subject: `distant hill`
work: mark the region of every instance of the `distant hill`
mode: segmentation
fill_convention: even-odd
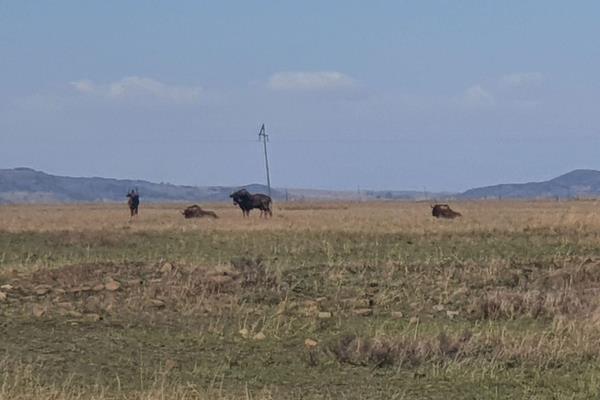
[[[17,168],[13,169],[0,169],[0,203],[51,203],[74,202],[123,202],[127,192],[133,188],[138,188],[143,202],[211,202],[230,201],[229,194],[241,187],[221,186],[208,186],[204,187],[184,186],[162,183],[156,183],[140,180],[114,179],[95,177],[73,177],[57,176],[27,168]],[[378,191],[364,190],[359,192],[309,189],[272,189],[272,197],[276,200],[289,200],[293,201],[312,200],[346,200],[350,201],[365,200],[421,200],[430,196],[434,197],[438,194],[426,194],[416,191]],[[251,193],[268,193],[267,186],[259,184],[244,185]]]
[[[133,188],[138,189],[144,202],[213,202],[230,201],[229,194],[240,187],[222,186],[209,186],[201,187],[176,185],[165,183],[154,183],[142,180],[117,179],[94,177],[69,177],[52,175],[28,168],[17,168],[13,169],[0,169],[0,203],[51,203],[74,202],[124,202],[126,193]],[[345,191],[305,189],[272,189],[272,197],[276,200],[344,200],[348,201],[367,200],[423,200],[436,199],[441,201],[451,199],[525,199],[550,198],[600,197],[600,171],[579,169],[547,181],[496,185],[471,189],[460,194],[446,193],[425,193],[418,191],[381,191],[363,190],[359,192]],[[267,186],[259,184],[244,185],[252,193],[267,193]]]
[[[156,202],[182,201],[197,202],[210,202],[229,201],[229,194],[238,187],[213,186],[205,187],[181,186],[162,183],[156,183],[140,180],[127,180],[92,177],[68,177],[51,175],[28,168],[16,168],[14,169],[0,169],[0,203],[81,202],[123,202],[127,192],[133,188],[138,188],[143,201]],[[253,184],[245,186],[250,192],[259,192],[266,193],[267,189],[264,185]],[[274,198],[283,197],[281,193],[274,191]]]
[[[547,181],[515,184],[502,184],[491,186],[476,188],[468,190],[458,196],[459,198],[470,199],[501,199],[570,198],[582,197],[583,198],[600,196],[600,171],[583,169],[578,169]]]

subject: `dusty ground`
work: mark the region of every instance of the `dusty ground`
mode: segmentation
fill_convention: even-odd
[[[452,221],[432,219],[428,203],[303,203],[278,205],[273,220],[245,219],[231,205],[201,205],[218,213],[219,219],[185,220],[179,213],[181,205],[144,206],[138,219],[128,223],[126,206],[108,205],[58,206],[2,206],[0,214],[0,398],[61,398],[363,398],[593,398],[599,396],[600,282],[599,220],[596,201],[566,202],[489,202],[452,204],[465,217]]]

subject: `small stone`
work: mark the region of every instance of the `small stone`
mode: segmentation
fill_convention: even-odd
[[[454,311],[448,310],[447,309],[446,314],[451,320],[459,315],[459,311]]]
[[[83,314],[77,311],[73,310],[68,310],[65,315],[69,316],[70,317],[76,318],[80,318],[84,315]]]
[[[173,266],[171,263],[167,262],[165,263],[164,263],[160,269],[160,272],[163,273],[168,273],[172,271],[173,270]]]
[[[415,324],[419,322],[419,318],[417,317],[411,317],[409,321],[411,324]]]
[[[249,332],[248,329],[244,328],[238,331],[240,332],[238,332],[243,338],[247,338],[249,336]]]
[[[51,291],[51,286],[47,285],[38,285],[34,290],[36,295],[41,296],[46,294]]]
[[[318,344],[319,343],[315,340],[308,338],[304,341],[305,348],[306,347],[310,349],[311,348],[315,348]]]
[[[9,291],[13,289],[13,286],[9,284],[5,284],[1,286],[0,285],[0,289],[5,291]]]
[[[318,303],[321,303],[327,300],[327,297],[319,297],[314,300]]]
[[[392,319],[402,319],[404,316],[402,312],[400,311],[393,311],[395,312],[391,312],[390,316],[391,314]]]
[[[55,305],[63,309],[68,310],[72,310],[74,307],[72,303],[68,302],[60,302]]]
[[[356,309],[352,310],[353,313],[358,316],[370,316],[373,314],[373,310],[369,308],[358,308],[360,309]]]
[[[56,294],[61,295],[65,294],[67,292],[64,289],[56,288],[55,287],[54,291]]]
[[[85,319],[92,322],[96,322],[100,320],[101,318],[102,317],[98,314],[94,313],[89,313],[84,315]]]
[[[318,314],[318,318],[321,319],[328,319],[332,317],[332,316],[331,312],[319,312]]]
[[[150,301],[150,305],[157,308],[162,308],[166,305],[164,301],[157,299],[151,299]]]
[[[263,332],[259,332],[253,336],[253,339],[256,340],[260,341],[266,339],[266,335]]]
[[[100,283],[101,284],[98,284],[92,287],[92,290],[97,292],[100,291],[104,290],[105,287],[104,284]]]
[[[3,292],[0,292],[0,302],[6,301],[7,297],[7,294]]]
[[[433,310],[437,312],[445,311],[443,310],[445,309],[444,305],[440,304],[433,306]]]
[[[46,308],[38,304],[34,304],[32,308],[32,312],[35,317],[42,317],[46,312]]]
[[[114,280],[111,280],[104,285],[106,290],[111,291],[115,291],[119,289],[121,285],[120,284],[120,283]]]

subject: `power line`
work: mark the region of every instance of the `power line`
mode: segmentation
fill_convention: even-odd
[[[271,190],[270,177],[268,160],[267,149],[267,145],[268,135],[266,134],[265,127],[264,123],[263,123],[260,130],[259,135],[259,140],[261,140],[262,139],[264,147],[264,152],[266,171],[267,180],[268,192],[269,196],[271,196]]]

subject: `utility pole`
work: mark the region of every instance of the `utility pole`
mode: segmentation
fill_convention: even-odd
[[[262,138],[264,149],[265,162],[266,170],[267,181],[268,191],[268,195],[271,196],[271,190],[270,177],[268,160],[267,149],[267,145],[268,135],[266,134],[265,127],[264,123],[263,123],[260,130],[259,135],[259,140],[261,140]]]

